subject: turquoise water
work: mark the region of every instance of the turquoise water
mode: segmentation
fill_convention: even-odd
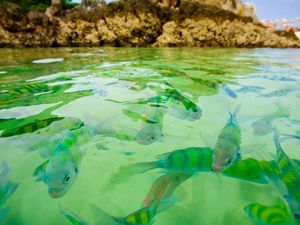
[[[0,49],[0,224],[34,225],[63,224],[72,224],[143,224],[164,225],[286,224],[296,224],[294,216],[300,215],[300,154],[299,150],[300,122],[300,50],[246,49],[184,49],[102,48],[62,48],[58,49]],[[279,223],[265,215],[258,219],[245,209],[252,204],[260,204],[270,209],[278,207],[280,212],[275,210],[275,217],[282,214],[284,219]],[[281,164],[274,142],[274,127],[281,134],[278,138],[286,157]],[[194,147],[203,164],[197,164],[197,168],[191,167],[194,155],[188,153],[188,147]],[[225,134],[223,128],[228,123],[238,129]],[[129,215],[140,209],[147,211],[147,215],[142,213],[133,219]],[[169,155],[181,149],[178,161]],[[231,121],[229,113],[240,107]],[[172,158],[171,163],[164,163],[167,157]],[[226,162],[218,172],[222,159]],[[286,169],[281,165],[292,162]],[[229,161],[227,157],[230,152],[233,158]],[[247,164],[249,159],[254,160],[254,164]],[[231,139],[231,135],[242,138]],[[153,201],[146,203],[149,196]]]

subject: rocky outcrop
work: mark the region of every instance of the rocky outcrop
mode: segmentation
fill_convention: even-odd
[[[292,47],[300,47],[300,42],[291,35],[287,35],[270,31],[254,19],[253,14],[240,13],[241,4],[239,0],[151,0],[128,0],[123,2],[118,2],[105,6],[99,6],[88,11],[80,8],[49,13],[31,12],[25,14],[14,4],[0,8],[0,47],[35,47],[80,46],[146,46],[163,47],[168,46],[227,47],[277,47],[281,48]]]

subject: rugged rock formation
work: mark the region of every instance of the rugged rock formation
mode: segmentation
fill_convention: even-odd
[[[256,20],[255,12],[241,7],[247,7],[239,0],[126,0],[106,5],[99,5],[86,11],[80,7],[70,10],[56,11],[50,8],[46,13],[36,12],[22,13],[17,5],[12,4],[0,7],[0,47],[29,47],[85,46],[101,46],[105,45],[116,46],[153,46],[157,47],[172,46],[191,46],[204,47],[208,46],[219,47],[300,47],[300,43],[295,36],[276,33],[268,30]]]

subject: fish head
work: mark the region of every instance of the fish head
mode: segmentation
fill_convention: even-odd
[[[226,169],[233,165],[237,158],[236,156],[230,154],[226,154],[226,150],[224,151],[220,151],[214,152],[213,157],[212,167],[215,172],[222,172]]]
[[[59,159],[58,160],[54,160],[50,161],[46,169],[44,181],[48,187],[48,191],[51,197],[53,198],[57,198],[61,197],[70,189],[73,184],[75,179],[76,179],[78,172],[78,168],[70,161],[65,161],[65,162]]]
[[[148,145],[153,143],[159,140],[162,136],[162,132],[160,126],[158,126],[155,124],[146,124],[141,130],[137,132],[136,139],[138,143],[144,145]]]

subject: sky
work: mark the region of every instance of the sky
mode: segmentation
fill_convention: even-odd
[[[273,20],[282,18],[293,19],[300,17],[300,0],[243,0],[243,2],[247,2],[247,1],[251,2],[255,4],[258,17],[263,20],[265,19],[269,20]]]

